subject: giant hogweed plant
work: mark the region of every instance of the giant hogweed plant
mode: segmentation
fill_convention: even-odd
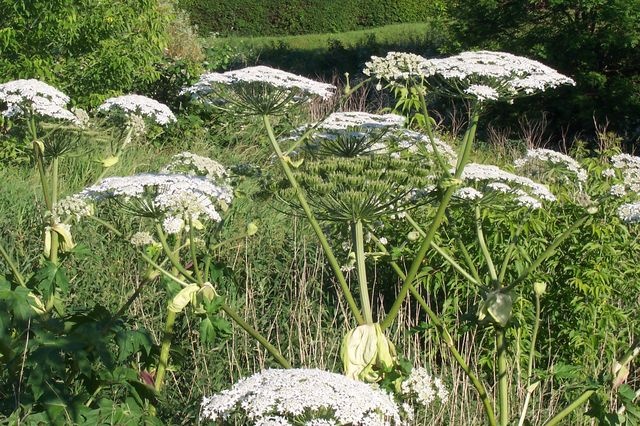
[[[301,130],[285,150],[273,131],[270,117],[283,113],[292,104],[316,96],[327,98],[334,89],[329,86],[266,67],[255,67],[224,73],[204,74],[198,83],[184,91],[218,108],[261,117],[271,146],[289,185],[286,198],[304,212],[320,242],[357,325],[344,337],[342,353],[346,373],[352,377],[371,382],[380,381],[399,364],[395,348],[384,332],[394,321],[401,305],[409,292],[418,300],[446,346],[478,391],[489,423],[505,425],[510,422],[509,386],[507,377],[508,329],[514,301],[512,291],[530,281],[530,274],[553,254],[554,250],[587,220],[587,215],[564,231],[509,282],[504,279],[516,247],[514,239],[501,264],[495,265],[483,228],[483,209],[506,197],[518,208],[534,209],[555,198],[545,186],[491,166],[473,165],[467,169],[480,115],[488,102],[513,100],[565,84],[573,84],[572,80],[537,62],[503,52],[465,52],[450,58],[430,60],[415,55],[391,53],[385,58],[374,57],[366,66],[365,73],[378,82],[377,89],[390,88],[402,97],[397,106],[403,108],[409,102],[408,111],[419,107],[415,121],[427,134],[417,141],[401,135],[393,151],[386,144],[399,120],[386,116],[352,116],[336,114]],[[497,404],[492,403],[486,387],[460,354],[448,329],[415,289],[415,283],[425,257],[430,248],[441,255],[461,274],[482,291],[484,298],[478,309],[479,320],[492,324],[496,344]],[[381,321],[374,321],[370,294],[372,287],[366,276],[366,254],[363,247],[364,228],[385,215],[405,216],[417,197],[409,197],[415,190],[434,205],[434,212],[426,229],[412,221],[420,240],[419,247],[406,273],[396,264],[391,265],[404,281],[388,313],[379,313]],[[476,266],[466,258],[467,265],[461,265],[434,241],[449,205],[456,198],[474,201],[475,232],[481,256],[488,269],[488,278],[480,277]],[[466,99],[469,105],[469,124],[452,165],[448,165],[442,148],[435,137],[426,99],[427,90],[440,94]],[[354,251],[352,264],[356,271],[359,304],[352,293],[340,264],[321,225],[321,221],[339,222],[350,230]],[[411,164],[403,163],[403,153],[410,146],[424,153],[429,161],[412,159]],[[588,391],[549,422],[554,425],[588,398]],[[464,181],[483,182],[486,194],[472,186],[462,187]],[[533,292],[538,298],[545,292],[539,283]],[[347,84],[344,96],[348,96],[358,87]],[[527,405],[525,401],[522,418],[526,415]],[[535,347],[535,334],[531,347]]]

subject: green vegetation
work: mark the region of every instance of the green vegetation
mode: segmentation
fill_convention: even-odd
[[[548,111],[559,126],[583,122],[562,120],[576,107],[593,113],[596,89],[611,92],[604,116],[619,117],[610,127],[628,129],[635,124],[635,76],[630,72],[637,16],[624,2],[582,1],[577,7],[562,1],[539,4],[513,2],[513,8],[490,1],[449,3],[447,19],[342,33],[263,37],[208,37],[201,49],[187,15],[157,2],[0,1],[7,13],[0,18],[0,114],[0,146],[0,424],[209,424],[201,418],[201,400],[265,368],[318,368],[376,384],[416,409],[412,424],[465,425],[589,424],[630,426],[640,424],[640,319],[637,314],[640,291],[640,158],[623,154],[624,138],[600,125],[589,139],[566,135],[566,155],[535,149],[549,139],[543,125],[530,118]],[[376,72],[363,73],[363,63],[392,49],[439,57],[467,46],[507,49],[536,56],[579,82],[573,89],[566,78],[537,96],[512,83],[513,74],[452,79],[423,72],[412,55],[390,60]],[[313,25],[347,25],[347,12],[359,14],[358,27],[405,20],[426,13],[416,2],[376,2],[352,11],[353,3],[317,2],[312,6],[341,9],[338,18],[293,0],[281,2],[278,16],[267,13],[266,2],[197,2],[219,12],[219,22],[235,22],[237,33],[260,29],[251,14],[263,11],[277,31],[304,32]],[[338,80],[337,96],[320,99],[328,87],[307,81],[285,88],[239,79],[225,86],[191,86],[198,99],[179,94],[207,67],[219,71],[262,63],[325,80],[349,71],[349,80]],[[45,96],[7,96],[5,81],[36,76],[69,92],[69,103],[49,87]],[[339,110],[402,114],[408,121],[399,128],[399,117],[373,116],[374,123],[323,128],[329,114]],[[166,103],[176,115],[147,99],[135,108],[94,108],[106,97],[136,90]],[[440,377],[449,397],[433,399],[404,389],[419,370],[428,374],[433,388]],[[296,416],[274,411],[296,425],[337,413],[315,408]],[[570,36],[547,28],[575,23],[571,58],[563,58],[554,43],[567,48]],[[471,163],[498,165],[509,190],[486,177],[492,170]],[[225,424],[253,424],[240,409]],[[91,106],[88,113],[70,114],[73,105]],[[500,130],[498,116],[520,129]],[[615,16],[621,29],[601,23]],[[69,197],[91,187],[80,202]],[[299,10],[325,17],[315,21]]]
[[[310,1],[306,0],[259,0],[249,1],[245,0],[227,1],[203,0],[180,0],[179,5],[190,13],[191,18],[204,36],[214,33],[226,36],[261,36],[324,33],[336,33],[399,23],[425,22],[443,10],[443,2],[439,0],[422,1],[418,0],[399,0],[391,2],[382,0],[363,0],[338,2],[331,0]]]

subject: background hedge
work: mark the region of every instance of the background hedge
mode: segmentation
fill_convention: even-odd
[[[348,31],[397,23],[422,22],[426,21],[443,8],[443,0],[356,0],[352,1],[334,0],[179,0],[179,5],[190,13],[192,22],[198,26],[201,34],[219,33],[224,36],[233,35],[256,36],[305,34]]]

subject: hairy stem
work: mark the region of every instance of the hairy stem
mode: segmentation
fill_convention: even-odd
[[[356,256],[357,274],[360,292],[361,305],[365,322],[368,324],[373,324],[373,319],[372,310],[367,282],[364,246],[364,238],[363,225],[361,220],[357,220],[352,224],[353,230],[353,237],[356,248]]]
[[[337,260],[318,222],[312,212],[310,207],[281,150],[272,128],[268,115],[262,115],[263,122],[267,131],[271,145],[289,182],[295,191],[298,200],[317,237],[319,240],[324,252],[344,295],[347,302],[359,326],[364,323],[364,319],[355,301]]]
[[[508,426],[510,413],[509,412],[509,396],[507,364],[507,346],[505,334],[505,330],[501,328],[496,327],[495,331],[498,369],[498,389],[499,423],[500,426]]]
[[[164,382],[164,378],[168,364],[171,343],[173,336],[173,328],[177,315],[177,313],[169,309],[168,308],[164,331],[159,360],[154,380],[155,390],[160,394]]]

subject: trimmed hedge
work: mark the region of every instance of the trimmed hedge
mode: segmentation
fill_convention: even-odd
[[[190,13],[192,22],[197,25],[201,34],[219,33],[220,35],[255,36],[288,35],[319,33],[343,32],[397,23],[424,22],[443,10],[444,0],[282,0],[179,0],[178,5]]]

